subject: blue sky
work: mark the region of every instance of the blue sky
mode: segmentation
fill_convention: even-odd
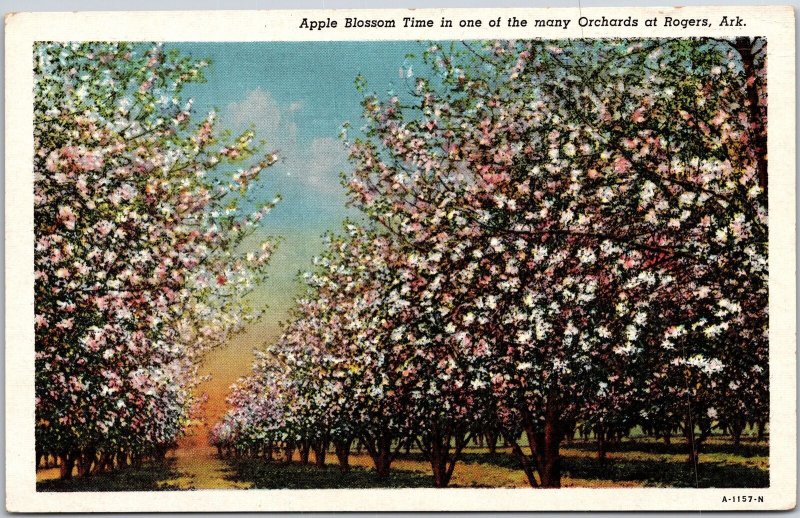
[[[206,359],[203,371],[214,377],[204,388],[210,395],[210,417],[217,413],[229,385],[239,377],[249,372],[253,349],[275,339],[297,292],[296,273],[310,266],[312,258],[322,250],[322,234],[329,230],[339,231],[343,218],[359,215],[354,209],[347,209],[345,191],[340,184],[339,172],[348,168],[346,151],[339,138],[342,122],[349,121],[355,131],[361,127],[361,96],[353,84],[358,73],[366,78],[370,90],[381,94],[407,91],[408,85],[399,75],[399,68],[407,64],[407,53],[421,54],[422,42],[258,42],[236,43],[204,42],[167,44],[198,59],[210,59],[211,64],[205,72],[207,82],[189,85],[184,91],[184,98],[194,98],[195,113],[200,117],[213,108],[219,113],[220,126],[238,132],[253,124],[257,139],[267,139],[266,150],[277,150],[284,160],[268,170],[268,176],[262,184],[263,198],[268,201],[278,192],[284,199],[264,221],[264,233],[280,236],[284,239],[270,265],[270,280],[252,296],[254,304],[269,307],[265,318]]]
[[[221,126],[240,131],[253,123],[258,139],[267,139],[267,148],[280,150],[283,162],[270,172],[270,178],[265,183],[265,196],[280,192],[285,200],[267,223],[277,228],[323,231],[344,217],[344,192],[339,183],[338,173],[347,167],[346,153],[338,137],[342,122],[350,121],[356,129],[360,126],[360,95],[352,83],[359,72],[367,78],[371,90],[381,93],[406,87],[397,74],[408,52],[420,50],[421,44],[414,42],[259,42],[255,43],[187,43],[170,45],[197,58],[210,58],[211,66],[206,70],[207,83],[191,85],[185,92],[185,96],[194,98],[198,116],[215,107],[219,111]]]

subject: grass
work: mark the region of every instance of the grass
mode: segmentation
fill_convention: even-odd
[[[702,446],[702,452],[708,454],[721,453],[744,457],[769,456],[769,444],[761,443],[743,440],[737,448],[729,440],[717,437],[711,437]],[[674,440],[669,444],[649,438],[639,438],[635,440],[626,440],[614,447],[614,451],[621,452],[645,452],[649,454],[670,455],[686,455],[687,447],[683,439]],[[597,447],[596,443],[592,441],[576,441],[571,444],[566,444],[567,447],[586,451],[596,451]]]
[[[182,475],[174,469],[174,459],[169,459],[163,462],[155,463],[147,463],[142,467],[137,469],[131,467],[82,478],[74,478],[67,480],[52,479],[37,482],[36,487],[37,492],[75,492],[86,491],[99,492],[134,491],[177,490],[181,488],[168,482]]]
[[[394,470],[386,480],[378,479],[373,471],[360,466],[351,467],[350,472],[342,473],[336,465],[327,465],[323,468],[318,468],[312,465],[286,464],[255,459],[231,460],[233,471],[231,478],[238,481],[244,480],[252,483],[254,488],[263,489],[324,489],[347,488],[399,488],[432,487],[433,480],[431,475],[414,471]]]
[[[595,459],[583,457],[566,457],[561,471],[568,477],[589,480],[600,480],[617,482],[632,481],[641,482],[642,486],[669,487],[722,487],[753,488],[769,486],[769,472],[757,468],[720,462],[699,462],[696,473],[694,466],[686,462],[666,462],[653,460],[623,459],[615,459],[602,465]]]
[[[44,480],[37,483],[37,491],[130,491],[211,488],[306,489],[317,488],[409,488],[433,486],[430,465],[418,451],[399,456],[392,465],[392,472],[388,479],[378,479],[369,456],[364,453],[351,455],[351,471],[342,474],[333,455],[329,455],[327,464],[323,469],[298,463],[266,462],[259,459],[219,459],[211,449],[180,448],[175,456],[160,464],[150,464],[139,470],[130,468],[112,473],[65,481]],[[713,437],[703,447],[697,471],[687,460],[687,446],[682,438],[668,445],[645,437],[624,441],[608,453],[607,461],[602,465],[596,458],[596,444],[592,441],[573,441],[562,446],[562,487],[717,487],[756,488],[769,486],[769,444],[748,441],[735,448],[727,438]],[[502,448],[492,455],[486,448],[468,447],[453,474],[451,487],[528,487],[525,477],[508,448]]]
[[[754,488],[769,486],[769,472],[754,466],[743,465],[735,462],[701,461],[695,474],[694,466],[684,461],[680,462],[646,459],[639,459],[634,456],[618,458],[609,458],[603,465],[594,457],[564,455],[562,459],[562,475],[565,479],[582,482],[564,485],[577,485],[585,487],[614,486],[614,483],[634,482],[636,484],[615,484],[648,487],[721,487]],[[467,464],[476,464],[491,465],[508,469],[518,469],[517,460],[505,453],[490,454],[467,454],[462,461]]]
[[[566,487],[687,487],[756,488],[769,486],[768,444],[744,443],[737,448],[723,439],[713,438],[703,448],[697,469],[687,461],[687,446],[679,439],[669,445],[649,439],[622,442],[609,452],[606,462],[601,464],[596,457],[596,445],[593,441],[566,443],[562,449],[562,485]],[[351,462],[359,465],[349,474],[343,476],[335,465],[328,465],[323,469],[296,464],[268,463],[261,460],[231,460],[232,479],[248,482],[259,488],[356,488],[379,487],[432,487],[428,463],[420,453],[412,451],[409,455],[400,455],[393,465],[392,477],[385,481],[377,480],[368,460],[364,455],[351,457]],[[516,460],[507,449],[500,449],[494,455],[481,448],[469,448],[457,466],[451,487],[523,487],[527,485]]]

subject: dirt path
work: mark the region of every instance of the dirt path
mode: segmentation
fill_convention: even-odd
[[[203,446],[179,447],[175,453],[175,460],[174,469],[181,475],[177,478],[168,480],[163,483],[183,489],[246,489],[252,486],[248,483],[232,481],[226,479],[229,469],[226,463],[217,458],[215,450],[211,447]]]

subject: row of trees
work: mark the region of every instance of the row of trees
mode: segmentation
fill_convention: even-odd
[[[260,249],[243,252],[243,240],[255,230],[275,202],[259,205],[247,191],[262,171],[278,159],[270,153],[245,169],[230,165],[255,156],[252,131],[233,138],[216,128],[213,112],[200,121],[192,119],[192,103],[180,99],[184,84],[201,80],[204,64],[154,45],[106,43],[40,43],[34,47],[35,94],[34,115],[36,410],[36,461],[56,457],[63,478],[71,477],[75,466],[79,476],[140,462],[147,457],[162,457],[190,421],[199,399],[191,392],[197,383],[197,362],[207,350],[225,341],[259,313],[243,305],[243,296],[262,280],[275,243],[266,240]]]
[[[412,81],[408,92],[387,97],[365,94],[363,135],[349,143],[353,171],[344,176],[352,203],[363,211],[367,224],[349,224],[304,277],[307,286],[281,338],[260,355],[252,374],[233,387],[230,410],[212,432],[211,442],[225,449],[259,453],[277,447],[314,449],[319,460],[332,440],[344,469],[350,444],[356,437],[372,456],[378,476],[387,476],[399,449],[413,442],[429,458],[436,486],[446,486],[464,445],[476,434],[501,435],[510,444],[532,487],[560,487],[560,442],[578,425],[591,428],[601,440],[639,425],[661,436],[682,428],[689,438],[691,461],[714,427],[722,427],[738,438],[746,422],[767,422],[769,404],[765,41],[741,38],[734,40],[696,39],[490,42],[428,47],[422,57],[431,74]]]

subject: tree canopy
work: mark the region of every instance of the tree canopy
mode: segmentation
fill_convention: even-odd
[[[164,453],[189,424],[196,401],[197,363],[206,351],[224,342],[260,313],[244,304],[243,296],[263,280],[275,240],[265,241],[259,251],[243,252],[242,241],[254,231],[277,200],[261,204],[248,189],[277,158],[272,152],[258,159],[251,131],[230,139],[215,126],[214,112],[199,120],[192,116],[192,102],[180,99],[181,89],[188,82],[201,81],[204,62],[190,59],[156,45],[113,43],[40,43],[34,47],[35,94],[34,117],[36,400],[37,453],[60,456],[63,477],[69,477],[76,461],[80,475],[110,467],[117,455],[121,464]],[[253,165],[237,168],[249,158]]]

